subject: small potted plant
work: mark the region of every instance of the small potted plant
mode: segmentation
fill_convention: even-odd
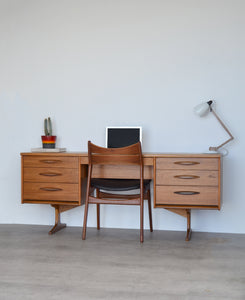
[[[41,136],[42,140],[43,149],[44,148],[55,148],[56,136],[53,136],[52,133],[52,123],[50,117],[46,118],[45,117],[44,124],[44,131],[45,135]]]

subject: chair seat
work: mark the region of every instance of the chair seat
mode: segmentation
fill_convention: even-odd
[[[95,188],[97,188],[108,191],[128,191],[141,188],[140,187],[140,180],[138,179],[91,179],[91,186]],[[144,180],[144,189],[146,190],[150,188],[150,181],[152,180]]]

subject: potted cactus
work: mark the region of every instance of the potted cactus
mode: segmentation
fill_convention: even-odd
[[[41,136],[42,140],[43,149],[44,148],[55,148],[56,136],[53,136],[52,133],[52,123],[50,117],[46,118],[45,117],[44,124],[44,131],[45,135]]]

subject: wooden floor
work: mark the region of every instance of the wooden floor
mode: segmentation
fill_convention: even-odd
[[[0,299],[42,300],[63,299],[73,300],[80,299],[171,299],[230,299],[245,299],[245,235],[193,233],[191,242],[185,242],[185,233],[164,231],[145,232],[145,243],[139,244],[139,230],[102,229],[98,233],[96,229],[88,228],[86,241],[82,241],[81,236],[82,228],[67,228],[50,237],[47,233],[50,227],[44,226],[16,225],[0,225]]]

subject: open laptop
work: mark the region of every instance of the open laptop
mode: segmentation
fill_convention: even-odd
[[[110,127],[106,127],[106,147],[109,148],[116,148],[125,147],[134,144],[138,142],[142,142],[142,127],[138,126],[108,126]]]

